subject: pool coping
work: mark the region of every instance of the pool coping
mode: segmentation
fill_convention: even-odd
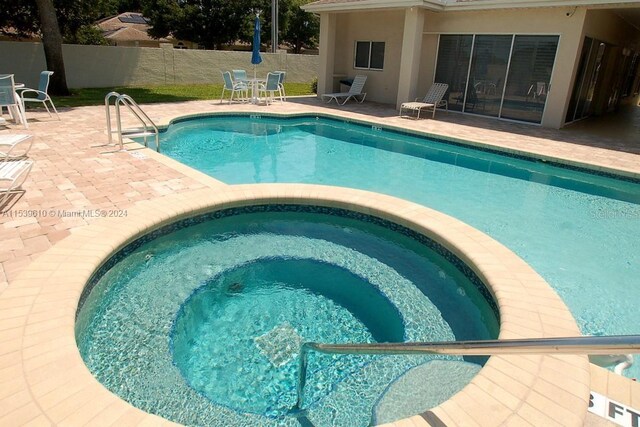
[[[442,244],[470,266],[489,287],[500,310],[501,320],[500,339],[565,336],[579,336],[580,332],[568,309],[552,288],[528,265],[508,249],[488,236],[454,218],[417,204],[382,194],[344,188],[301,184],[256,184],[227,186],[210,180],[211,188],[170,195],[140,203],[129,210],[127,218],[104,218],[76,231],[33,261],[0,296],[0,342],[2,342],[0,380],[2,384],[0,424],[18,425],[38,421],[42,424],[81,425],[100,420],[100,424],[171,425],[175,424],[131,406],[98,383],[83,363],[76,345],[74,330],[76,308],[84,286],[98,267],[111,255],[146,232],[183,218],[223,208],[269,203],[286,204],[307,204],[351,210],[392,221],[421,233]],[[423,416],[415,416],[394,425],[429,425],[427,419],[437,419],[447,425],[474,425],[491,426],[500,424],[578,426],[584,423],[589,398],[590,366],[587,357],[566,355],[530,356],[492,356],[478,375],[460,392]]]

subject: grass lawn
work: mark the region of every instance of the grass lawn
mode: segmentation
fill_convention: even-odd
[[[72,95],[65,97],[54,96],[53,100],[56,107],[74,107],[104,104],[104,98],[107,93],[114,91],[129,95],[138,103],[176,102],[194,100],[205,100],[220,99],[223,85],[201,84],[192,84],[190,85],[166,85],[131,87],[91,88],[71,90]],[[286,96],[307,95],[312,95],[311,83],[285,83]],[[229,96],[230,92],[226,92],[225,97]]]

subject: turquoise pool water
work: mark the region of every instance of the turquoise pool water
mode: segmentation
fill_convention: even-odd
[[[343,211],[279,205],[259,211],[241,208],[182,222],[137,241],[110,260],[92,280],[81,299],[76,326],[76,337],[82,358],[98,381],[136,407],[186,425],[234,426],[368,426],[372,419],[391,420],[421,412],[449,398],[471,379],[484,359],[443,357],[310,355],[304,419],[290,415],[296,400],[297,354],[301,342],[363,342],[486,339],[498,337],[498,320],[481,283],[448,254],[423,239],[363,215],[350,216]],[[415,368],[420,368],[421,394],[395,404],[397,391],[412,380]]]
[[[640,184],[564,169],[540,162],[534,162],[354,124],[314,117],[289,119],[234,117],[213,117],[174,123],[162,136],[163,153],[227,183],[296,182],[344,186],[380,192],[411,200],[451,215],[485,232],[510,248],[538,271],[560,295],[570,308],[584,334],[640,334],[638,311],[640,289]],[[640,377],[640,363],[636,357],[636,365],[626,372],[629,376]]]

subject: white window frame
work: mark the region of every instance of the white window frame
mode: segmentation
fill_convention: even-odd
[[[368,70],[379,71],[384,71],[384,65],[385,59],[383,56],[383,64],[382,68],[371,68],[372,44],[375,43],[383,43],[385,48],[385,56],[386,54],[386,41],[359,40],[354,41],[354,47],[353,68],[356,69]],[[357,57],[357,51],[358,43],[369,43],[369,48],[368,67],[359,67],[356,65]]]

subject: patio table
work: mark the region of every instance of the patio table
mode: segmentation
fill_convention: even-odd
[[[260,83],[266,83],[266,80],[262,78],[251,78],[246,80],[250,85],[251,83],[251,103],[253,104],[257,104],[259,103],[259,99],[257,95],[258,93],[258,87]]]

